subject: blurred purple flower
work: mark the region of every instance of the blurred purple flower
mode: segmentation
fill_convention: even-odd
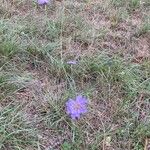
[[[73,60],[69,60],[71,61],[67,61],[67,64],[73,64],[73,65],[77,64],[77,61]]]
[[[49,3],[49,0],[38,0],[38,4],[41,5],[45,5]]]
[[[71,116],[72,119],[79,119],[81,114],[83,114],[87,112],[87,103],[88,103],[86,98],[81,95],[77,95],[75,100],[71,99],[69,99],[66,103],[67,110],[67,114]]]

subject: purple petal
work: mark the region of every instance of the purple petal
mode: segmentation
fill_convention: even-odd
[[[67,108],[68,107],[73,103],[74,103],[74,100],[73,99],[69,99],[66,103]]]
[[[80,113],[85,114],[83,113],[87,113],[87,108],[85,107],[81,109],[80,112]]]
[[[77,64],[77,61],[73,60],[69,60],[71,61],[67,61],[67,64],[73,64],[73,65]]]
[[[71,118],[73,119],[77,119],[75,118],[79,119],[80,118],[80,114],[78,113],[74,113],[76,114],[71,114]]]
[[[49,0],[39,0],[37,1],[39,5],[44,5],[49,3]]]
[[[77,95],[79,96],[76,96],[76,102],[80,103],[81,105],[86,104],[88,103],[86,102],[88,102],[86,98],[81,95]]]
[[[67,110],[67,114],[71,114],[72,112],[73,106],[75,105],[75,101],[73,99],[69,99],[66,103]]]
[[[73,114],[71,114],[71,117],[74,121],[76,118],[77,117]]]

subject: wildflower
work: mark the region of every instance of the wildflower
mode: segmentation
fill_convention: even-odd
[[[77,95],[75,100],[71,99],[69,99],[66,103],[67,110],[67,114],[71,116],[72,119],[77,119],[75,118],[79,119],[81,114],[83,114],[87,112],[87,99],[81,95]]]
[[[41,5],[45,5],[49,3],[49,0],[38,0],[38,4]]]
[[[77,64],[77,61],[73,60],[71,60],[66,63],[69,64],[73,65]]]

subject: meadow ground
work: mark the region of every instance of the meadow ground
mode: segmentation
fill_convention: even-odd
[[[3,150],[102,150],[141,150],[146,149],[145,142],[150,138],[150,0],[67,0],[57,1],[47,7],[37,6],[35,1],[29,0],[15,0],[11,2],[6,0],[0,0],[0,149]],[[70,98],[74,98],[79,94],[84,95],[88,100],[88,112],[82,116],[77,120],[73,120],[67,115],[65,103]],[[78,64],[67,64],[71,60],[75,60]]]

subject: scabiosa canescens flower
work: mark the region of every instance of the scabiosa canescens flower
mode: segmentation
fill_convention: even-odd
[[[81,114],[83,114],[87,112],[87,99],[81,95],[77,95],[75,100],[73,99],[69,99],[66,103],[67,110],[67,114],[71,116],[72,119],[79,119]]]

